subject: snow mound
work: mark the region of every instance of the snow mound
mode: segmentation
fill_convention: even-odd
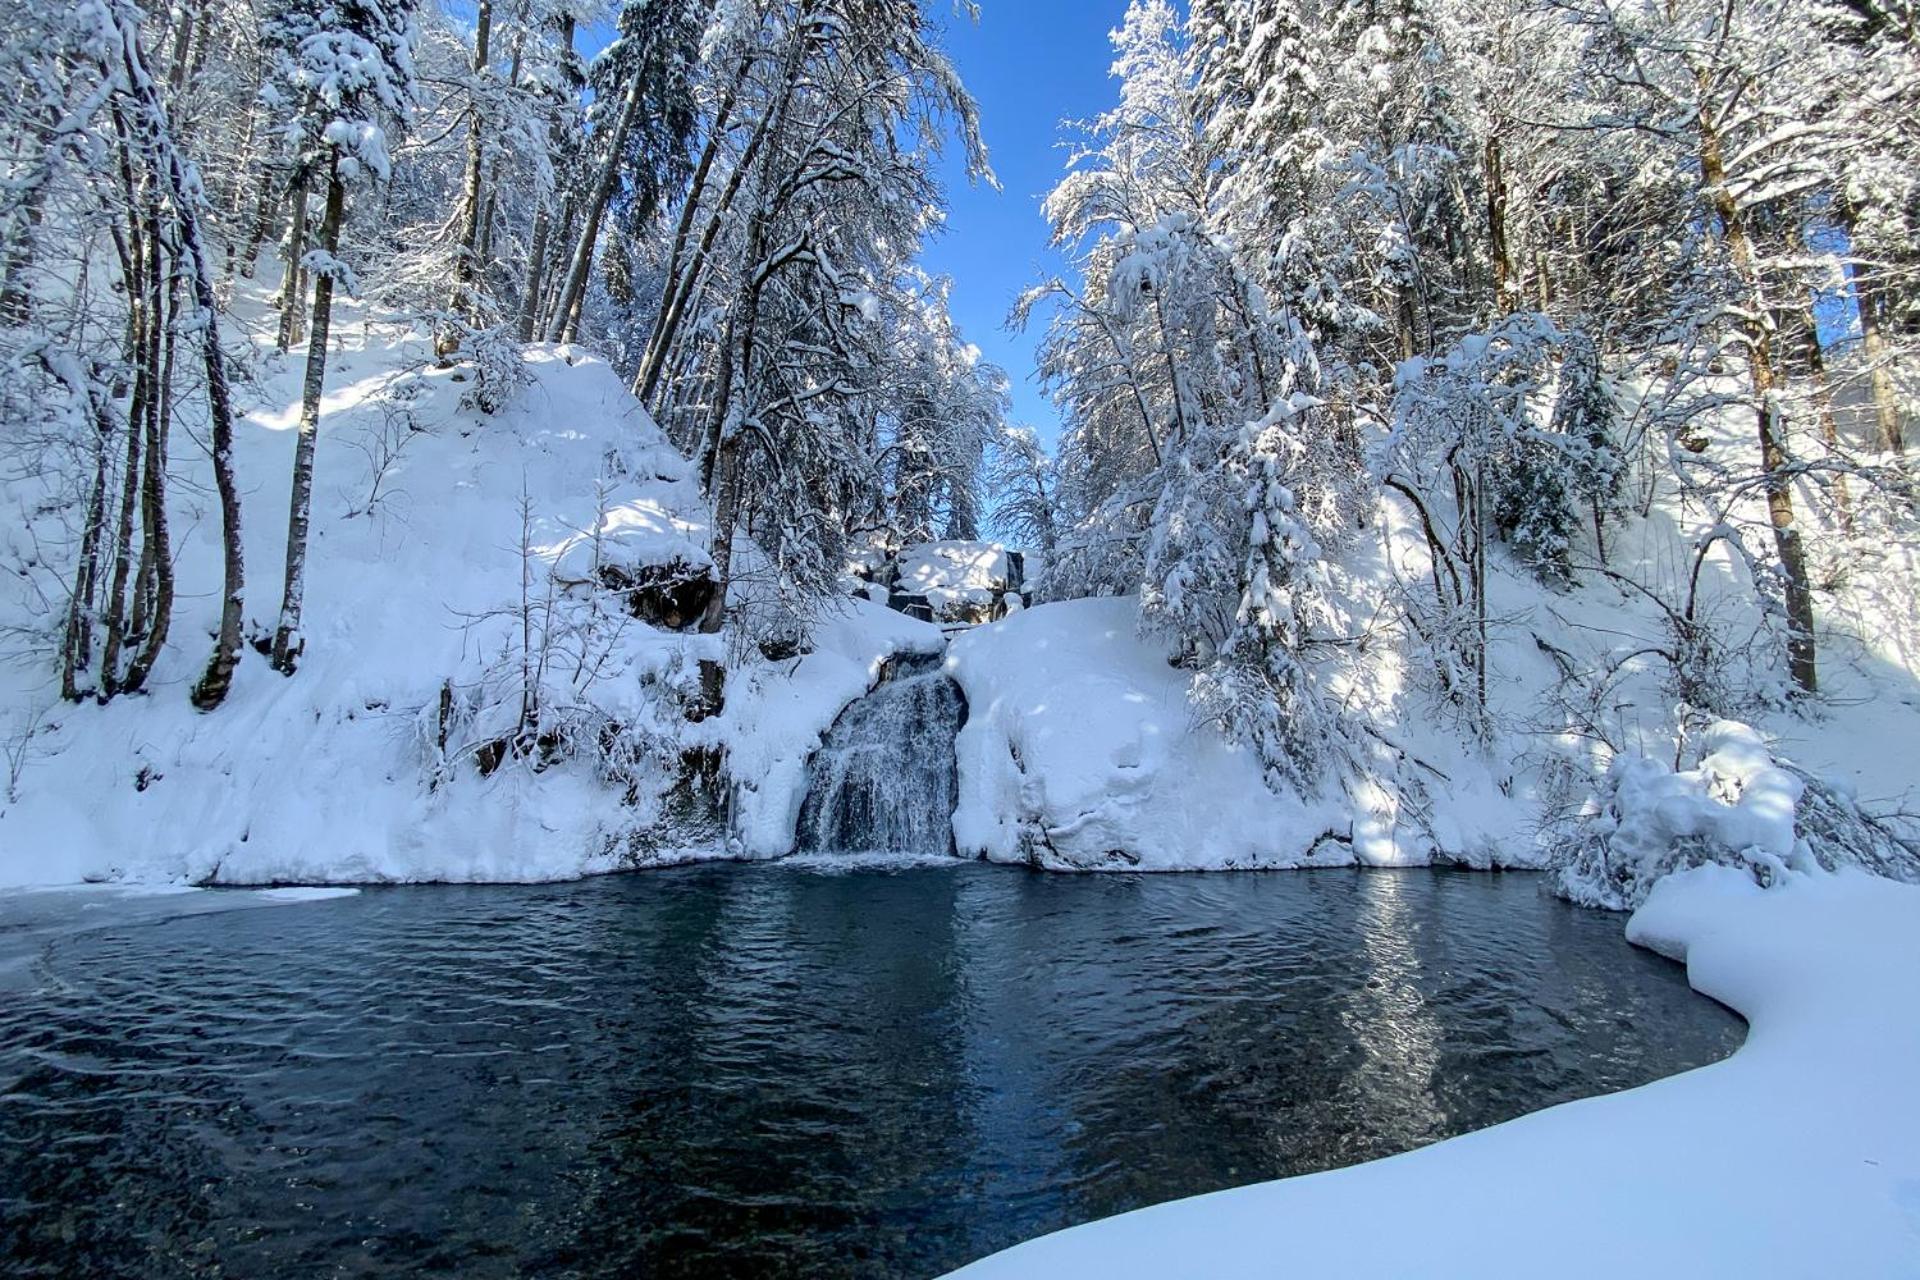
[[[1883,826],[1860,814],[1843,795],[1777,760],[1760,734],[1745,724],[1720,720],[1706,730],[1699,767],[1679,772],[1641,756],[1616,757],[1575,843],[1555,874],[1556,889],[1579,904],[1621,910],[1645,903],[1659,880],[1677,870],[1711,863],[1741,869],[1760,885],[1771,884],[1789,870],[1857,865],[1900,880],[1920,880],[1920,854],[1901,845]]]
[[[1043,1237],[963,1268],[955,1280],[1126,1280],[1186,1275],[1232,1280],[1276,1275],[1469,1277],[1774,1276],[1920,1277],[1920,1105],[1912,1085],[1920,1060],[1920,890],[1856,873],[1791,874],[1767,891],[1736,869],[1709,865],[1663,878],[1628,924],[1628,938],[1686,962],[1691,985],[1742,1013],[1752,1026],[1746,1044],[1727,1061],[1615,1095],[1575,1102],[1381,1161],[1167,1203]],[[1497,1216],[1462,1211],[1463,1203],[1498,1203]]]
[[[1353,860],[1350,845],[1320,840],[1325,833],[1348,827],[1344,812],[1268,789],[1256,758],[1192,719],[1187,674],[1169,666],[1165,651],[1137,637],[1138,607],[1131,597],[1040,604],[959,636],[951,645],[949,667],[968,699],[968,719],[958,738],[959,802],[953,825],[959,853],[1062,870],[1105,869],[1175,870],[1344,864]]]

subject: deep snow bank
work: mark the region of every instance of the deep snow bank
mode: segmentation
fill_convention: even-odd
[[[1443,728],[1399,726],[1391,700],[1360,710],[1373,732],[1364,740],[1369,775],[1329,785],[1323,796],[1302,797],[1269,788],[1254,756],[1196,717],[1189,695],[1191,676],[1169,664],[1165,648],[1139,635],[1137,601],[1131,597],[1075,600],[1034,606],[954,639],[949,667],[967,695],[970,715],[958,741],[960,788],[954,831],[959,852],[1056,869],[1204,870],[1350,865],[1400,866],[1452,861],[1480,865],[1535,865],[1538,853],[1524,837],[1501,838],[1517,808],[1492,777],[1488,761]]]
[[[1428,1276],[1920,1277],[1920,986],[1920,889],[1854,873],[1795,875],[1765,891],[1740,872],[1712,865],[1666,877],[1628,925],[1630,939],[1686,962],[1692,985],[1744,1014],[1752,1026],[1747,1042],[1730,1060],[1624,1093],[1572,1103],[1383,1161],[1169,1203],[1043,1237],[962,1269],[955,1277],[1123,1280],[1127,1277]]]

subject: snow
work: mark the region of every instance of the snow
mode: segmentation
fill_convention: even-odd
[[[605,362],[574,346],[532,346],[524,356],[527,385],[496,415],[462,408],[460,373],[433,367],[430,332],[343,304],[323,402],[300,670],[289,680],[249,649],[225,706],[206,716],[186,698],[217,625],[220,589],[219,516],[209,484],[177,487],[174,514],[179,585],[173,635],[145,695],[100,705],[62,703],[44,657],[0,665],[0,741],[20,771],[0,793],[0,886],[86,882],[280,884],[559,880],[636,865],[633,837],[648,837],[647,863],[729,855],[717,840],[684,847],[662,828],[655,794],[632,803],[582,758],[540,769],[514,758],[488,778],[475,767],[477,749],[512,727],[523,568],[531,572],[536,624],[550,622],[555,646],[545,692],[605,721],[651,728],[661,740],[731,748],[742,788],[740,853],[768,857],[789,845],[806,755],[848,700],[866,690],[886,654],[939,647],[938,630],[861,601],[823,620],[813,653],[795,663],[740,662],[721,717],[689,726],[666,693],[689,685],[700,660],[726,658],[722,638],[657,629],[624,616],[594,618],[565,594],[593,577],[594,566],[707,568],[708,514],[694,475]],[[251,333],[263,376],[244,388],[234,450],[245,515],[248,635],[259,635],[277,615],[302,359],[272,354],[272,316],[251,293],[237,305],[232,322]],[[45,496],[26,483],[0,492],[11,562],[31,563]],[[62,598],[60,581],[0,583],[0,626],[28,634],[51,620],[37,599]],[[442,688],[473,716],[454,730],[443,760],[435,739]],[[204,456],[183,442],[177,465],[205,467]],[[545,613],[548,572],[562,594]]]
[[[955,1272],[955,1280],[1044,1277],[1049,1280],[1306,1275],[1466,1277],[1777,1276],[1920,1277],[1920,1029],[1920,889],[1854,873],[1795,873],[1768,890],[1737,870],[1710,865],[1668,876],[1628,923],[1629,939],[1685,962],[1692,986],[1743,1014],[1752,1027],[1745,1045],[1729,1060],[1619,1094],[1575,1102],[1385,1160],[1156,1206],[1034,1240]]]
[[[900,554],[898,584],[900,591],[925,596],[936,618],[953,618],[969,610],[990,608],[997,592],[1009,587],[1010,564],[1006,547],[994,542],[951,540],[921,544],[907,548]]]
[[[1340,810],[1269,791],[1255,758],[1194,721],[1187,701],[1188,675],[1169,666],[1164,651],[1138,638],[1136,600],[1110,597],[1038,605],[961,635],[951,644],[949,667],[968,698],[968,719],[958,738],[959,802],[953,826],[959,852],[1059,869],[1101,868],[1163,870],[1345,863],[1351,856],[1344,844],[1311,848],[1322,832],[1346,827]]]

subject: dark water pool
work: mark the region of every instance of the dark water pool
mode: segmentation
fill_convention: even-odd
[[[32,943],[38,958],[0,1001],[0,1272],[12,1276],[928,1276],[1031,1235],[1158,1200],[1386,1155],[1567,1099],[1627,1087],[1726,1055],[1743,1034],[1738,1020],[1686,988],[1680,969],[1627,946],[1618,919],[1552,901],[1532,877],[1428,872],[1057,878],[979,866],[843,874],[717,865],[538,888],[395,888],[319,903],[118,925]]]

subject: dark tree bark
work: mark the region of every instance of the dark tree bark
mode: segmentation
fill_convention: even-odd
[[[1720,137],[1703,94],[1707,86],[1702,76],[1703,101],[1699,113],[1701,177],[1719,221],[1734,268],[1749,296],[1741,326],[1746,351],[1769,518],[1781,567],[1788,626],[1788,658],[1791,677],[1802,692],[1815,693],[1818,687],[1813,602],[1802,537],[1796,524],[1791,488],[1790,453],[1778,401],[1778,376],[1766,307],[1760,296],[1752,242],[1745,218],[1729,191]]]
[[[334,275],[330,269],[316,274],[300,419],[293,473],[286,552],[283,600],[272,649],[271,666],[283,674],[291,675],[305,643],[299,633],[303,614],[305,569],[310,521],[313,474],[331,314]],[[329,160],[325,211],[320,231],[320,247],[330,257],[337,254],[344,211],[344,192],[337,155]]]

